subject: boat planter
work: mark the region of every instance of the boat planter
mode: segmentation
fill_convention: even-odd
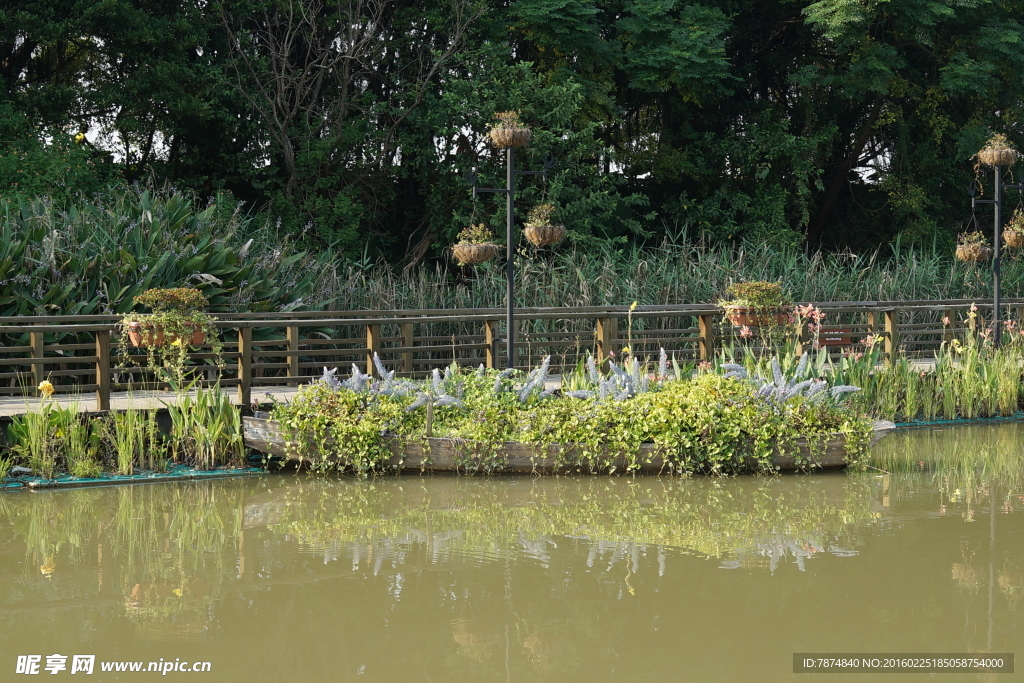
[[[755,310],[748,307],[735,306],[726,308],[726,316],[732,325],[739,327],[744,326],[750,327],[763,326],[786,326],[792,322],[791,312],[787,309],[779,309],[769,310],[759,309]]]
[[[493,146],[499,149],[524,146],[528,144],[532,137],[532,131],[528,128],[507,128],[501,127],[494,128],[488,133]]]
[[[991,255],[992,249],[988,246],[976,244],[957,244],[955,255],[957,259],[963,261],[971,261],[978,262],[987,261]]]
[[[1002,234],[1002,239],[1005,246],[1012,248],[1017,248],[1024,247],[1024,233],[1016,230],[1004,230]]]
[[[461,243],[453,245],[452,252],[456,260],[462,265],[470,265],[482,263],[490,260],[497,254],[499,247],[495,244],[486,243],[482,244],[467,244]]]
[[[393,436],[388,443],[393,455],[383,464],[386,469],[405,471],[421,471],[457,472],[485,470],[508,473],[542,473],[549,474],[599,471],[624,473],[630,460],[621,453],[611,453],[592,459],[582,459],[579,447],[558,445],[540,446],[517,442],[507,442],[499,449],[497,458],[473,458],[473,442],[450,438],[426,438],[427,449],[420,443],[403,443]],[[785,453],[777,450],[770,463],[770,469],[791,471],[824,468],[841,468],[848,464],[845,434],[835,433],[818,438],[798,438]],[[264,453],[293,460],[319,458],[315,444],[310,443],[306,452],[295,453],[286,447],[284,434],[276,421],[260,417],[243,418],[245,446]],[[671,473],[671,464],[662,457],[656,444],[643,443],[637,456],[640,473]],[[876,421],[873,425],[871,444],[895,428],[892,422]],[[756,471],[760,469],[755,458],[747,458],[743,463],[745,470]]]
[[[150,323],[136,322],[127,322],[127,333],[132,347],[161,347],[173,344],[179,340],[179,335],[168,335],[161,326]],[[191,335],[188,342],[193,347],[200,346],[206,339],[206,332],[199,325],[191,325]]]
[[[524,234],[528,241],[536,247],[541,247],[558,243],[564,239],[566,232],[566,227],[558,225],[550,226],[528,226],[524,228]]]
[[[1001,149],[985,149],[978,152],[977,157],[981,163],[992,166],[1003,166],[1012,165],[1016,160],[1018,154],[1015,149],[1003,148]]]

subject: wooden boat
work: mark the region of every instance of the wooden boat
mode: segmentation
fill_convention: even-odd
[[[509,473],[610,472],[624,472],[628,464],[627,457],[611,455],[594,464],[574,456],[574,448],[555,445],[543,447],[517,442],[506,442],[495,460],[486,463],[473,456],[472,444],[463,440],[448,438],[427,438],[428,450],[419,443],[402,443],[395,439],[390,443],[393,456],[384,463],[388,469],[407,471],[445,471],[460,472],[484,470]],[[795,450],[774,454],[771,467],[780,471],[787,471],[843,467],[847,465],[846,438],[840,432],[821,439],[798,438],[795,442]],[[243,417],[244,438],[246,446],[267,454],[293,460],[301,459],[286,449],[284,436],[277,422],[263,417]],[[642,473],[668,472],[669,468],[653,443],[643,443],[640,448],[639,459]],[[871,439],[872,444],[896,427],[893,422],[875,421]],[[756,459],[749,458],[745,464],[750,471],[758,470]],[[303,456],[314,458],[316,454],[311,452]]]

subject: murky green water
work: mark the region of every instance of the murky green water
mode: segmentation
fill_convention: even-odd
[[[1024,427],[1003,426],[897,433],[876,446],[875,466],[888,472],[730,479],[401,477],[365,480],[282,477],[186,484],[0,495],[0,681],[15,680],[17,655],[82,654],[96,654],[94,680],[154,680],[158,673],[101,673],[102,661],[210,661],[209,674],[168,673],[168,677],[220,681],[781,681],[817,679],[792,673],[793,652],[1011,652],[1024,646]],[[868,680],[931,680],[924,674],[878,674]],[[940,680],[980,680],[978,675],[942,674]],[[831,675],[829,681],[853,680],[857,675]]]

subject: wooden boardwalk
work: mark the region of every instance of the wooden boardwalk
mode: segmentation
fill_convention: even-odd
[[[517,323],[512,330],[503,329],[504,309],[329,311],[266,313],[216,313],[224,363],[216,365],[210,342],[190,352],[191,369],[209,380],[217,379],[239,405],[264,400],[267,392],[281,400],[327,367],[338,367],[345,376],[353,363],[370,376],[378,373],[374,358],[401,377],[423,377],[454,362],[467,367],[501,368],[510,349],[517,368],[529,369],[550,355],[552,373],[565,373],[592,354],[599,364],[619,356],[627,344],[637,357],[656,359],[661,349],[682,362],[714,360],[728,346],[756,353],[773,353],[773,339],[747,341],[721,308],[708,304],[635,306],[594,306],[517,309]],[[157,386],[144,351],[130,349],[127,358],[118,353],[119,316],[113,315],[0,317],[0,416],[31,411],[40,399],[29,396],[44,379],[52,382],[60,393],[51,399],[65,405],[78,401],[82,410],[104,410],[125,407],[157,407],[174,398],[167,391],[125,393],[131,386]],[[884,358],[899,354],[922,360],[922,370],[942,344],[981,333],[993,316],[992,301],[950,300],[825,302],[816,304],[828,317],[816,338],[806,321],[794,320],[790,336],[799,354],[812,348],[815,338],[836,353],[862,351],[864,339],[875,339]],[[1013,332],[1024,328],[1024,298],[1003,300],[1002,319],[1011,321]]]
[[[141,390],[132,392],[111,392],[110,409],[116,411],[136,409],[140,410],[165,408],[167,404],[173,404],[176,400],[176,394],[168,390]],[[39,410],[43,400],[37,397],[0,396],[0,418],[9,417]],[[79,396],[59,392],[46,401],[64,408],[76,406],[79,412],[93,412],[96,408],[93,393]],[[298,392],[298,386],[269,386],[259,388],[259,393],[253,392],[253,399],[262,402],[273,400],[280,402],[288,400]],[[237,392],[224,392],[238,405]],[[194,390],[188,394],[194,396]]]

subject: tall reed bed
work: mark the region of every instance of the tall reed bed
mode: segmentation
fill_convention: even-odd
[[[924,248],[887,248],[874,252],[858,254],[811,253],[764,244],[747,244],[736,247],[665,243],[660,246],[622,249],[579,245],[566,247],[544,257],[521,253],[517,258],[517,306],[531,307],[603,305],[628,305],[633,301],[663,304],[709,303],[720,299],[731,282],[754,280],[780,281],[797,301],[854,301],[983,298],[991,296],[990,276],[987,267],[952,260],[951,255]],[[505,304],[505,271],[501,262],[486,263],[471,270],[459,270],[445,261],[403,271],[387,264],[351,264],[320,256],[309,263],[319,274],[316,287],[306,300],[308,307],[338,310],[361,309],[435,309],[499,307]],[[1003,292],[1007,297],[1024,295],[1024,259],[1012,257],[1003,263]]]

